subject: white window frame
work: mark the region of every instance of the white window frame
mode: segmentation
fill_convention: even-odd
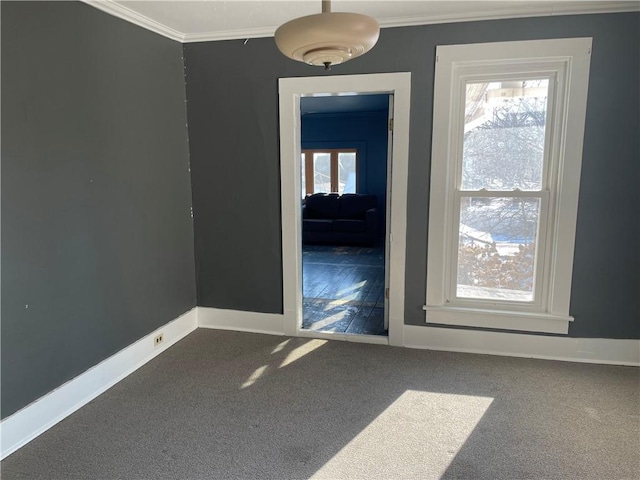
[[[434,99],[432,159],[427,266],[426,323],[566,334],[573,318],[569,313],[575,235],[592,38],[567,39],[442,46],[437,47]],[[549,87],[543,184],[540,192],[509,192],[509,196],[535,197],[541,199],[536,262],[536,279],[533,302],[523,302],[462,298],[456,298],[456,277],[460,198],[477,192],[460,191],[459,171],[461,164],[466,82],[510,79],[549,78]],[[479,191],[478,196],[500,197],[500,192]]]

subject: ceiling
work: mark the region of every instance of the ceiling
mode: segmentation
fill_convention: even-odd
[[[321,13],[321,0],[267,0],[263,1],[249,0],[202,0],[198,1],[180,0],[167,1],[145,0],[82,0],[94,7],[180,42],[191,42],[272,36],[276,28],[283,23],[301,16]],[[640,1],[550,1],[546,0],[460,1],[456,0],[442,1],[362,0],[332,1],[332,11],[347,11],[365,14],[376,18],[382,27],[402,26],[517,17],[632,11],[640,11]]]

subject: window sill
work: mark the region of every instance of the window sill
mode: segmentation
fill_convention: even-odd
[[[520,312],[446,306],[425,306],[426,314],[426,324],[432,324],[451,325],[520,331],[566,334],[568,333],[569,322],[573,321],[573,317],[569,316],[540,313]]]

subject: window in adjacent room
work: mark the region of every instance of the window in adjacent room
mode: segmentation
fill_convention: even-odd
[[[346,193],[356,193],[358,180],[357,175],[357,149],[328,149],[324,150],[302,150],[302,191],[303,195],[307,194],[336,192],[341,194]]]
[[[434,120],[427,276],[427,322],[504,329],[568,333],[569,301],[587,89],[591,39],[566,39],[438,47],[434,99]]]

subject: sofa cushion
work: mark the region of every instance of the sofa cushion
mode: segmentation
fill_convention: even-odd
[[[376,198],[374,195],[362,194],[343,194],[340,198],[338,216],[333,218],[348,219],[353,219],[364,220],[366,211],[376,207]]]
[[[304,219],[303,222],[303,230],[310,232],[330,232],[332,229],[332,225],[333,221],[329,219]]]
[[[311,219],[333,219],[338,218],[339,204],[339,195],[336,193],[319,193],[317,194],[313,194],[306,197],[305,202],[306,218]]]
[[[336,232],[341,232],[358,233],[366,231],[366,223],[364,220],[346,219],[338,219],[333,222],[332,230]]]

